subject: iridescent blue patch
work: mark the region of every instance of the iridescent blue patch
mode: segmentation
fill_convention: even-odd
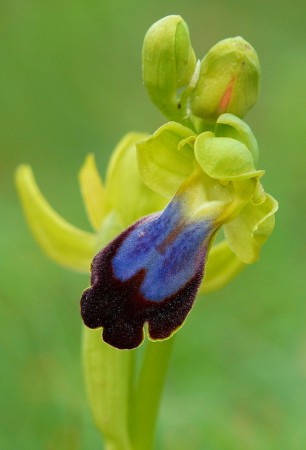
[[[145,273],[144,279],[140,289],[142,295],[149,301],[160,302],[177,292],[197,271],[201,262],[205,239],[211,228],[210,222],[199,221],[187,222],[182,215],[180,202],[172,202],[161,215],[141,224],[132,231],[119,248],[113,260],[114,275],[121,281],[125,281],[135,275],[139,270],[144,269]]]

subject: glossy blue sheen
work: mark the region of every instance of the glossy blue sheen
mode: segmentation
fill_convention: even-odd
[[[179,291],[195,274],[203,262],[212,228],[212,222],[203,220],[189,221],[182,212],[182,204],[176,197],[160,215],[154,215],[139,223],[124,240],[117,251],[112,263],[115,277],[121,281],[125,281],[129,279],[142,269],[145,269],[146,273],[140,289],[142,295],[148,300],[155,302],[159,302]]]

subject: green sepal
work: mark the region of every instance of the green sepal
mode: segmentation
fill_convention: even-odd
[[[238,117],[230,113],[226,113],[219,116],[216,123],[215,133],[216,137],[229,137],[237,140],[245,144],[248,148],[252,154],[255,165],[258,160],[258,154],[259,154],[257,141],[251,129],[248,124]]]
[[[224,226],[225,236],[231,249],[243,263],[250,264],[256,262],[259,257],[260,249],[272,232],[275,224],[275,219],[274,215],[278,208],[278,202],[271,196],[266,193],[265,201],[257,205],[250,202],[244,207],[236,218]]]
[[[30,228],[39,245],[49,258],[64,266],[74,270],[85,272],[89,271],[92,258],[96,252],[97,238],[95,234],[86,232],[71,225],[55,212],[41,193],[35,181],[31,168],[26,165],[22,165],[17,169],[16,176],[16,183],[21,202]]]
[[[141,177],[143,181],[149,188],[163,196],[171,199],[183,181],[192,173],[194,160],[193,149],[192,142],[188,139],[194,137],[194,132],[190,129],[182,125],[175,122],[168,122],[157,130],[153,135],[137,144],[137,151],[139,171]]]
[[[209,253],[205,274],[205,276],[201,284],[199,292],[202,293],[208,293],[222,288],[238,275],[245,265],[230,248],[226,240],[225,240],[212,247]]]
[[[243,143],[235,139],[228,137],[215,137],[214,133],[208,131],[203,133],[198,136],[195,142],[194,147],[195,156],[203,171],[207,173],[212,178],[226,181],[230,181],[248,179],[262,176],[265,171],[256,171],[254,165],[253,157],[247,146]]]
[[[99,230],[103,219],[107,211],[107,201],[105,189],[101,178],[95,163],[95,159],[93,154],[88,154],[82,167],[79,174],[79,180],[81,192],[89,220],[95,230]]]
[[[107,197],[110,207],[116,210],[122,220],[124,225],[127,226],[143,216],[162,209],[165,205],[166,201],[155,192],[145,186],[139,174],[136,151],[136,143],[141,140],[145,139],[148,135],[143,133],[128,133],[118,144],[110,160],[106,177],[106,183]]]

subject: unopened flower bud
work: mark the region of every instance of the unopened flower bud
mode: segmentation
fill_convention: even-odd
[[[204,58],[201,63],[199,79],[197,84],[191,96],[191,109],[193,114],[209,122],[215,122],[219,115],[228,112],[240,117],[244,117],[246,113],[255,103],[259,94],[260,66],[258,56],[252,46],[241,37],[236,37],[222,40],[211,49]]]
[[[184,20],[178,15],[172,15],[164,18],[152,25],[145,36],[143,48],[143,79],[147,90],[154,104],[168,117],[174,119],[181,115],[182,111],[180,111],[182,106],[177,98],[177,90],[188,85],[192,77],[196,64],[196,58],[190,42],[189,32],[188,27]]]

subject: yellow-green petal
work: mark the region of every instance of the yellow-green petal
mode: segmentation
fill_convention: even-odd
[[[234,115],[229,113],[224,114],[220,115],[216,123],[216,131],[215,133],[217,137],[230,137],[238,140],[245,144],[252,154],[255,165],[258,160],[258,146],[257,141],[251,129],[248,124],[238,117]]]
[[[88,154],[79,174],[79,179],[80,187],[89,220],[95,230],[99,230],[103,219],[107,211],[107,207],[106,194],[101,177],[96,166],[94,154]]]
[[[215,137],[214,133],[210,132],[204,132],[197,137],[194,146],[195,156],[203,171],[207,173],[211,177],[215,179],[226,180],[230,181],[247,179],[261,176],[264,172],[255,170],[253,158],[251,153],[245,144],[235,139],[227,137]]]
[[[205,277],[201,284],[199,292],[202,293],[208,293],[222,288],[232,280],[245,266],[245,265],[230,248],[226,240],[225,240],[212,247],[209,254],[206,270]]]
[[[53,210],[41,193],[36,183],[30,166],[22,165],[17,169],[16,176],[16,182],[18,191],[27,220],[33,234],[40,246],[49,258],[62,265],[71,269],[85,272],[89,271],[92,258],[96,252],[96,244],[97,240],[95,235],[81,230],[71,225]]]
[[[278,202],[271,196],[267,194],[264,203],[256,205],[250,202],[243,208],[238,217],[224,226],[225,235],[230,247],[243,262],[247,264],[254,263],[259,257],[260,249],[272,232],[275,224],[275,219],[274,215],[278,208]]]
[[[111,209],[115,209],[123,222],[124,226],[127,226],[143,216],[162,209],[165,206],[166,200],[145,186],[139,174],[136,152],[136,143],[141,140],[145,139],[149,135],[142,133],[129,133],[118,144],[112,156],[108,169],[106,179],[106,186],[108,202]]]
[[[181,184],[191,173],[193,169],[194,158],[193,151],[193,143],[188,138],[194,137],[194,132],[190,129],[182,125],[175,122],[169,122],[158,129],[153,135],[137,144],[137,151],[139,170],[142,179],[147,186],[161,195],[171,199]]]

